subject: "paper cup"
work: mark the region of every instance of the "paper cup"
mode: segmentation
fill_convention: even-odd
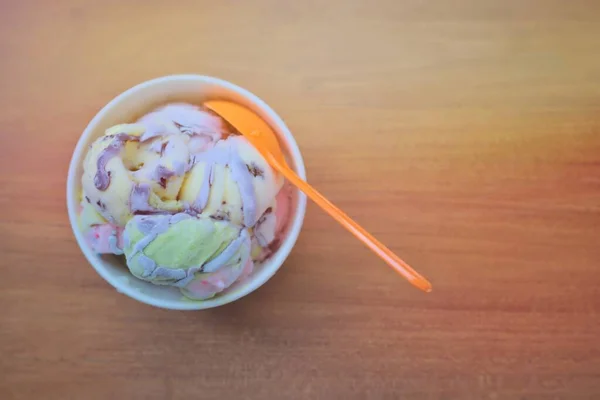
[[[229,82],[217,78],[197,75],[171,75],[147,81],[127,90],[108,103],[92,120],[85,129],[76,146],[69,168],[67,183],[67,203],[69,218],[76,240],[84,255],[97,272],[119,292],[146,304],[168,309],[185,310],[198,310],[220,306],[234,301],[252,292],[269,280],[281,266],[294,246],[302,226],[306,207],[306,197],[295,189],[287,230],[279,248],[270,258],[261,264],[257,264],[252,274],[244,280],[237,282],[225,291],[211,299],[200,301],[185,299],[177,288],[155,285],[138,279],[131,275],[121,257],[96,254],[88,247],[78,226],[77,213],[81,188],[82,164],[89,145],[108,128],[119,123],[132,122],[161,105],[172,102],[185,102],[198,105],[209,99],[222,99],[229,100],[248,107],[267,122],[278,136],[283,150],[288,158],[289,164],[301,178],[306,179],[304,163],[295,139],[283,121],[263,100],[246,90]]]

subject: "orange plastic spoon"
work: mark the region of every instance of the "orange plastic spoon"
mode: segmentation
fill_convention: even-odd
[[[306,182],[299,177],[287,164],[276,136],[268,124],[247,108],[228,101],[209,101],[203,104],[226,120],[251,142],[273,168],[282,174],[285,178],[302,191],[318,205],[395,270],[416,287],[426,292],[431,292],[431,284],[389,249],[375,238]]]

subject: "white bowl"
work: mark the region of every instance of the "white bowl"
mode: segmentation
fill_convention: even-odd
[[[172,75],[147,81],[127,90],[112,100],[96,115],[85,129],[76,146],[69,168],[67,183],[67,204],[70,223],[79,246],[87,259],[99,274],[120,292],[141,302],[166,309],[191,310],[205,309],[223,305],[234,301],[254,291],[272,277],[281,266],[294,246],[302,226],[306,207],[306,197],[296,190],[286,234],[279,248],[268,260],[257,266],[251,276],[242,282],[237,282],[224,292],[211,299],[202,301],[193,301],[184,298],[177,288],[157,286],[133,277],[129,272],[121,258],[114,256],[101,256],[93,252],[87,245],[78,227],[77,216],[81,186],[82,163],[89,145],[108,128],[118,123],[131,122],[160,105],[171,102],[186,102],[199,105],[206,99],[226,99],[248,107],[265,120],[275,131],[288,158],[290,165],[301,178],[306,179],[304,163],[296,141],[283,121],[263,100],[248,91],[229,82],[217,78],[197,75]]]

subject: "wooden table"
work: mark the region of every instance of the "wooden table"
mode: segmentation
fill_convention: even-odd
[[[524,0],[251,1],[80,1],[2,1],[0,5],[0,121],[2,144],[0,187],[0,271],[0,399],[599,399],[600,391],[600,3],[596,1]],[[116,293],[88,264],[75,243],[66,215],[65,182],[70,155],[82,130],[98,110],[118,93],[146,79],[173,73],[196,73],[220,76],[250,89],[271,104],[288,123],[304,154],[310,182],[433,281],[434,291],[427,295],[410,287],[315,206],[310,204],[299,243],[280,272],[261,289],[235,304],[205,312],[178,312],[155,309]]]

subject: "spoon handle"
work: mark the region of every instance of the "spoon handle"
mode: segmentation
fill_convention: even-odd
[[[397,272],[405,278],[416,287],[426,292],[431,292],[431,284],[406,263],[341,210],[334,205],[310,185],[299,177],[294,171],[278,162],[270,153],[267,156],[269,164],[281,173],[285,178],[302,191],[345,228],[349,231]]]

